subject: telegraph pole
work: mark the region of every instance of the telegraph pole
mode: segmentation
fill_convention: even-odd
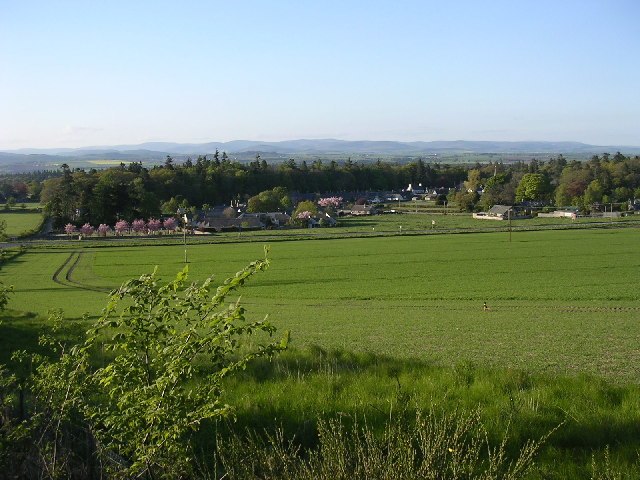
[[[186,264],[188,263],[187,248],[187,235],[186,237],[187,224],[188,218],[187,220],[186,212],[183,217],[183,233],[184,253],[184,263]]]
[[[184,262],[185,264],[188,263],[187,252],[186,232],[186,224],[185,227],[183,230],[184,249]]]

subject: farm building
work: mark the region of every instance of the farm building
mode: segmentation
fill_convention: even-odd
[[[494,220],[505,220],[509,218],[509,217],[513,218],[513,206],[498,205],[494,205],[488,212],[481,212],[473,214],[473,218],[481,219]]]
[[[351,209],[350,211],[345,211],[348,212],[352,215],[373,215],[377,214],[377,210],[372,206],[368,205],[354,205]]]
[[[556,210],[552,212],[546,213],[542,212],[538,213],[538,217],[543,218],[570,218],[574,219],[577,217],[578,209],[564,209],[560,210]]]
[[[263,221],[264,219],[267,227],[283,227],[287,225],[291,220],[291,216],[286,213],[280,212],[269,212],[264,215]]]
[[[240,223],[238,219],[217,217],[215,218],[209,218],[199,221],[192,222],[194,233],[209,233],[231,231],[238,230]]]
[[[286,227],[290,222],[291,216],[286,213],[280,212],[262,212],[258,213],[241,213],[237,218],[219,217],[206,217],[192,222],[193,228],[200,233],[206,233],[223,232],[243,230],[254,230],[280,228]]]

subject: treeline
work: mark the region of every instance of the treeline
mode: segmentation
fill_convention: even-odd
[[[169,156],[163,165],[148,169],[137,163],[101,170],[72,170],[66,165],[62,165],[62,175],[42,182],[41,201],[47,205],[47,211],[62,225],[70,221],[77,224],[112,224],[118,219],[153,218],[162,213],[175,213],[177,207],[229,204],[233,201],[244,201],[260,192],[278,187],[284,187],[290,192],[308,193],[379,190],[397,190],[406,187],[409,183],[436,186],[454,186],[467,177],[465,166],[431,165],[420,160],[406,165],[383,163],[362,164],[348,160],[344,163],[315,161],[310,166],[304,161],[299,163],[292,159],[277,165],[271,165],[258,157],[247,165],[231,161],[225,155],[199,156],[196,161],[189,160],[177,166]]]
[[[613,156],[605,153],[601,156],[595,155],[588,161],[582,162],[575,160],[569,162],[561,155],[544,162],[534,160],[527,164],[521,163],[511,165],[493,164],[472,167],[468,170],[467,177],[461,188],[449,196],[456,201],[462,210],[472,211],[481,209],[485,210],[496,204],[511,204],[530,201],[561,207],[573,206],[588,213],[596,204],[626,203],[640,198],[640,156],[628,157],[618,152]]]
[[[41,190],[40,199],[60,226],[66,223],[112,224],[119,219],[129,220],[156,217],[162,213],[174,214],[177,206],[185,208],[229,204],[233,201],[245,201],[261,192],[278,187],[286,188],[289,192],[312,193],[386,191],[405,189],[409,183],[426,187],[457,187],[457,192],[451,196],[464,210],[485,209],[497,203],[511,204],[517,201],[535,200],[562,206],[574,205],[584,209],[597,202],[626,202],[635,197],[640,199],[640,157],[627,157],[621,154],[596,156],[585,162],[568,161],[561,155],[546,161],[536,161],[507,164],[498,163],[467,165],[430,164],[420,160],[406,164],[397,164],[382,162],[360,163],[349,160],[343,163],[315,161],[310,164],[292,159],[274,166],[259,158],[247,164],[230,161],[226,154],[216,155],[198,157],[195,162],[190,159],[178,166],[169,156],[163,165],[148,169],[137,163],[101,170],[72,170],[64,164],[60,176],[35,183]]]
[[[0,175],[0,202],[6,202],[10,199],[23,202],[33,200],[38,200],[41,192],[43,180],[60,176],[60,171],[35,171],[26,173],[14,174],[6,174]]]

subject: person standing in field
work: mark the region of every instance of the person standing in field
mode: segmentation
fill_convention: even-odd
[[[483,304],[483,311],[488,311],[489,309],[488,304],[487,306],[486,300]]]

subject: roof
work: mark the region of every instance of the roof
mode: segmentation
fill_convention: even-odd
[[[287,213],[279,212],[269,212],[265,214],[267,217],[283,222],[287,222],[292,218]]]
[[[511,206],[499,205],[494,205],[487,213],[491,215],[503,215],[507,213],[508,211],[513,209],[513,207]]]
[[[224,229],[243,228],[263,228],[264,225],[259,218],[249,216],[249,217],[231,219],[214,217],[215,218],[208,218],[195,224],[197,228],[206,229],[213,229],[220,231]]]
[[[246,218],[240,218],[236,220],[240,220],[239,225],[243,228],[263,228],[264,226],[263,222],[258,218],[256,217],[250,217]]]
[[[370,211],[376,209],[372,206],[366,205],[355,205],[350,209],[353,211]]]
[[[196,228],[210,229],[214,229],[219,231],[223,229],[233,228],[237,227],[237,219],[231,219],[215,217],[213,218],[208,218],[202,221],[196,223]]]

